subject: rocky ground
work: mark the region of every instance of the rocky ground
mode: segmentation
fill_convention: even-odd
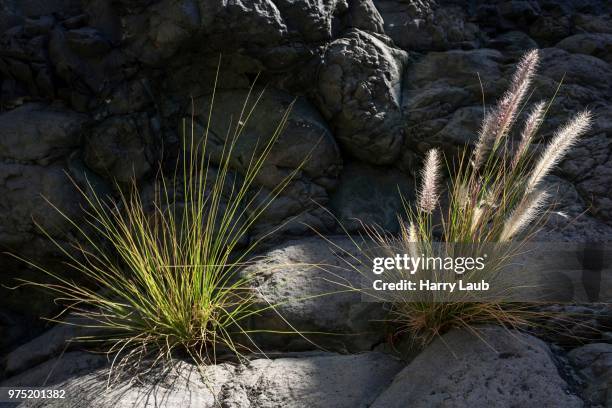
[[[67,399],[62,401],[28,403],[21,406],[102,407],[162,406],[167,407],[412,407],[452,406],[500,407],[529,406],[560,407],[609,406],[612,374],[612,333],[604,331],[612,326],[609,308],[602,307],[588,320],[578,323],[581,328],[588,322],[588,339],[584,332],[564,333],[540,331],[537,337],[499,327],[478,327],[476,332],[456,329],[437,339],[423,350],[410,346],[408,338],[392,345],[386,341],[380,319],[385,316],[382,304],[361,302],[359,293],[353,292],[311,298],[322,293],[339,292],[339,284],[358,285],[361,276],[355,270],[344,268],[338,253],[349,254],[355,247],[347,237],[313,237],[283,244],[269,251],[270,259],[251,266],[248,272],[258,276],[252,285],[261,298],[278,305],[278,312],[256,316],[246,327],[286,330],[285,319],[304,332],[327,333],[318,335],[260,334],[255,340],[267,355],[248,356],[248,362],[222,361],[200,370],[188,360],[175,360],[172,366],[159,367],[135,380],[130,372],[118,379],[111,375],[111,357],[94,353],[82,344],[71,342],[74,337],[92,334],[89,330],[70,325],[59,325],[6,354],[0,366],[0,372],[5,378],[0,387],[44,386],[66,390]],[[326,271],[309,264],[327,264]],[[106,388],[111,377],[113,386]]]
[[[612,22],[609,2],[594,0],[461,1],[447,0],[329,0],[295,2],[290,0],[219,1],[215,0],[0,0],[0,247],[53,268],[62,268],[59,256],[35,227],[36,220],[60,242],[70,237],[70,226],[42,199],[41,193],[73,218],[80,217],[80,197],[66,174],[82,185],[87,179],[97,191],[113,194],[113,182],[126,183],[134,176],[144,188],[151,184],[160,162],[172,167],[180,142],[179,122],[195,105],[198,125],[204,124],[220,53],[222,58],[212,132],[218,141],[258,74],[256,89],[267,87],[259,109],[236,153],[244,155],[257,137],[270,131],[294,97],[298,98],[287,128],[257,184],[271,189],[312,152],[297,178],[251,231],[253,238],[289,220],[281,232],[272,255],[298,263],[313,257],[329,259],[327,244],[310,236],[309,226],[329,235],[341,233],[337,219],[353,233],[360,227],[356,219],[397,230],[396,213],[402,206],[397,189],[410,198],[423,152],[437,146],[449,154],[474,141],[485,103],[490,106],[501,95],[517,60],[526,49],[541,48],[542,61],[531,102],[550,98],[563,80],[541,133],[542,142],[573,113],[587,107],[595,113],[595,124],[548,182],[558,193],[556,211],[540,238],[548,241],[595,242],[612,241]],[[470,405],[535,406],[608,405],[610,337],[607,310],[590,307],[584,311],[603,332],[589,337],[591,344],[582,346],[549,334],[512,341],[498,329],[490,329],[490,349],[461,332],[451,332],[409,362],[388,354],[377,321],[382,311],[347,294],[310,301],[285,303],[282,313],[306,329],[361,335],[316,337],[314,341],[328,351],[322,353],[301,338],[261,338],[270,349],[290,353],[271,360],[255,359],[247,367],[225,363],[207,370],[211,381],[201,382],[188,362],[180,362],[171,382],[183,392],[170,394],[167,380],[109,394],[73,392],[73,405],[82,406],[90,396],[110,405],[112,397],[122,395],[120,405],[143,397],[152,404],[165,398],[193,398],[197,406],[304,406],[375,406],[450,405],[450,401],[470,401]],[[33,269],[0,254],[0,376],[13,385],[41,379],[58,363],[51,381],[76,390],[102,387],[106,362],[75,347],[57,362],[71,330],[47,325],[39,317],[52,315],[58,310],[48,295],[25,288],[9,290],[15,279],[42,279]],[[272,300],[298,298],[329,289],[330,282],[313,271],[297,267],[259,273],[258,289]],[[263,316],[252,326],[280,324],[274,316]],[[446,353],[455,349],[461,353],[451,359]]]

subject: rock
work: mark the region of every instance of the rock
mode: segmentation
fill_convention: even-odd
[[[575,30],[580,33],[603,33],[612,34],[612,27],[611,20],[610,16],[603,13],[600,15],[578,13],[573,16],[573,22],[575,26]]]
[[[548,342],[564,348],[565,350],[582,346],[586,342],[599,342],[603,341],[605,332],[612,330],[612,310],[608,304],[604,303],[584,303],[582,304],[568,304],[542,305],[539,309],[544,315],[549,316],[539,327],[535,327],[535,334]],[[578,288],[583,286],[581,282],[574,285]],[[606,274],[605,270],[602,274]]]
[[[107,358],[102,355],[83,352],[67,352],[58,357],[53,358],[38,365],[27,371],[0,382],[4,386],[42,386],[60,383],[69,379],[74,376],[85,374],[94,370],[105,366],[108,362]]]
[[[349,27],[354,28],[358,28],[362,30],[380,34],[385,34],[384,22],[383,19],[372,0],[349,0]]]
[[[89,57],[94,57],[106,54],[111,50],[111,45],[100,32],[93,28],[89,27],[85,27],[83,28],[74,29],[66,31],[66,39],[68,46],[74,50],[77,54]]]
[[[127,38],[129,53],[148,65],[158,66],[181,50],[195,50],[217,56],[221,51],[227,55],[239,50],[240,54],[253,58],[272,70],[285,70],[289,67],[294,67],[312,57],[314,48],[330,40],[346,26],[375,31],[381,30],[382,24],[377,14],[365,14],[374,9],[370,0],[327,0],[319,2],[306,2],[259,0],[254,2],[240,1],[236,3],[217,1],[197,2],[193,0],[162,0],[143,10],[123,9],[119,16],[123,27],[134,27]]]
[[[2,355],[21,342],[23,342],[26,337],[31,334],[31,328],[23,323],[27,319],[23,315],[6,310],[2,310],[0,313],[0,330],[3,334],[0,338],[0,355]]]
[[[264,187],[259,197],[261,201],[295,170],[300,169],[292,181],[258,219],[253,231],[255,235],[265,234],[285,222],[284,231],[288,233],[304,233],[310,227],[325,230],[333,225],[333,219],[319,207],[328,203],[328,191],[336,186],[342,165],[339,150],[325,121],[305,98],[300,98],[295,101],[285,127],[269,154],[268,159],[255,180],[255,188]],[[274,134],[284,114],[294,100],[289,95],[279,90],[267,89],[259,100],[241,135],[237,138],[232,155],[232,166],[240,172],[245,172],[255,150],[261,151]],[[210,125],[211,132],[208,149],[214,162],[219,163],[223,146],[231,127],[230,138],[233,133],[248,92],[242,90],[234,91],[220,91],[215,97]],[[208,112],[210,97],[206,96],[197,100],[194,105],[197,112]],[[206,114],[196,116],[199,124],[198,133],[203,134],[208,119]],[[250,109],[256,96],[247,103]]]
[[[242,272],[243,276],[251,276],[253,287],[262,306],[275,305],[275,310],[265,311],[252,319],[251,326],[256,329],[288,331],[294,329],[304,333],[306,338],[296,335],[292,337],[263,333],[255,337],[262,348],[279,348],[293,350],[311,349],[316,345],[335,350],[368,350],[382,339],[384,333],[379,324],[384,315],[381,303],[362,302],[359,291],[347,291],[347,287],[360,288],[363,270],[350,268],[351,256],[360,256],[356,244],[346,237],[332,237],[328,239],[313,237],[283,244],[266,253],[263,259],[248,267]],[[290,323],[289,328],[284,321]]]
[[[395,169],[381,168],[359,163],[348,163],[341,174],[339,187],[331,194],[330,206],[339,223],[345,228],[350,231],[360,230],[364,224],[369,226],[376,225],[389,232],[397,232],[399,228],[397,217],[403,212],[402,197],[408,201],[413,200],[415,183],[411,177]]]
[[[87,116],[72,111],[59,106],[47,105],[36,103],[29,103],[10,111],[0,114],[0,126],[3,136],[0,142],[0,159],[41,164],[47,164],[77,148],[80,144],[83,126],[87,120]]]
[[[592,130],[578,142],[576,146],[568,153],[567,157],[559,167],[566,177],[574,182],[577,190],[583,198],[589,215],[597,218],[612,226],[612,202],[605,187],[612,179],[612,143],[608,135],[612,133],[612,116],[602,110],[595,110]]]
[[[529,50],[538,48],[537,43],[525,33],[520,31],[509,31],[498,36],[490,40],[487,45],[489,48],[493,48],[501,51],[505,55],[511,54],[518,58]]]
[[[96,325],[96,322],[77,316],[70,316],[63,321],[41,335],[13,350],[4,357],[0,365],[3,369],[0,376],[6,378],[19,374],[36,365],[52,359],[54,357],[61,354],[71,347],[73,341],[76,343],[78,338],[103,334],[103,329],[96,329],[88,326]]]
[[[594,405],[608,406],[612,398],[612,344],[602,343],[593,343],[571,350],[568,354],[569,360],[579,372],[586,382],[585,393],[584,395],[589,402]]]
[[[90,28],[82,28],[66,30],[62,25],[56,25],[50,33],[48,41],[48,60],[54,69],[54,75],[59,79],[58,83],[62,85],[57,91],[63,99],[69,101],[74,110],[85,112],[92,112],[100,103],[107,100],[106,95],[121,82],[126,80],[129,75],[129,71],[126,67],[130,59],[123,49],[115,49],[100,31]]]
[[[325,353],[320,355],[300,359],[294,358],[282,358],[270,361],[264,360],[256,360],[250,363],[247,369],[237,377],[238,383],[234,382],[224,388],[223,393],[229,397],[225,401],[229,407],[242,407],[246,401],[250,406],[271,407],[299,407],[303,406],[316,407],[367,407],[390,382],[394,374],[402,368],[402,364],[390,357],[380,353],[371,353],[343,356]]]
[[[612,240],[612,226],[608,225],[589,214],[589,206],[577,189],[571,182],[556,176],[549,176],[546,180],[546,186],[552,197],[550,212],[547,216],[546,223],[534,239],[538,241],[579,243],[598,242],[607,242]]]
[[[556,48],[560,48],[571,53],[575,53],[591,55],[599,58],[609,63],[612,63],[612,34],[577,34],[564,39],[555,45]]]
[[[55,19],[51,16],[43,16],[34,19],[30,18],[27,18],[24,23],[24,34],[28,36],[33,37],[39,35],[48,34],[51,29],[55,23]]]
[[[83,158],[86,165],[101,176],[120,183],[128,183],[133,180],[140,180],[148,173],[158,165],[160,145],[159,138],[149,116],[145,113],[137,113],[133,114],[111,117],[94,126],[85,140],[83,151]]]
[[[246,115],[242,119],[247,125],[237,140],[231,162],[240,170],[244,170],[256,146],[259,152],[272,137],[280,124],[283,115],[293,103],[287,123],[270,154],[266,167],[258,178],[258,182],[268,188],[274,188],[288,175],[288,169],[301,168],[302,172],[316,183],[326,188],[335,187],[342,162],[332,134],[325,121],[311,104],[304,98],[295,99],[281,90],[259,88],[254,91],[247,105],[249,109],[255,108],[247,122]],[[249,93],[245,90],[219,91],[215,96],[210,124],[211,138],[210,143],[211,155],[215,161],[219,161],[221,149],[227,137],[228,129],[233,133],[240,117],[240,113]],[[199,130],[205,130],[211,96],[206,96],[195,101],[195,111],[199,113],[196,118],[200,126]],[[255,100],[260,93],[262,96],[255,105]]]
[[[60,237],[70,229],[70,223],[48,203],[49,202],[61,209],[66,215],[75,219],[80,213],[81,196],[70,181],[65,171],[65,166],[56,163],[44,166],[10,163],[0,163],[0,195],[2,199],[0,203],[0,212],[4,214],[3,221],[0,227],[0,243],[10,248],[19,248],[25,246],[28,253],[35,253],[42,248],[34,245],[40,231],[32,221],[38,222],[41,228],[48,232],[51,236]],[[49,246],[47,241],[42,247],[49,251]]]
[[[560,376],[546,344],[533,337],[499,327],[483,327],[478,330],[478,336],[467,330],[454,330],[437,339],[396,376],[392,384],[372,404],[373,408],[446,406],[451,407],[530,406],[553,407],[582,407],[583,403],[578,397],[570,393],[567,384]]]
[[[316,89],[318,107],[329,121],[335,134],[341,145],[352,155],[364,161],[375,164],[389,164],[397,158],[403,137],[400,107],[401,99],[401,79],[407,56],[405,52],[393,47],[389,40],[382,36],[376,36],[356,29],[348,32],[343,37],[332,42],[327,49],[319,74]]]
[[[431,52],[410,66],[404,76],[402,107],[407,135],[404,150],[414,150],[424,153],[432,147],[439,147],[448,152],[464,146],[467,141],[474,141],[477,136],[474,130],[478,128],[482,119],[482,94],[481,81],[489,104],[495,102],[495,97],[504,91],[502,56],[501,52],[490,49],[480,49],[468,51]],[[416,172],[414,165],[409,162],[402,165]],[[447,68],[453,66],[452,74]]]
[[[441,51],[454,48],[465,49],[477,48],[479,41],[479,30],[478,26],[470,22],[464,8],[457,6],[438,6],[434,1],[427,1],[377,0],[375,3],[384,20],[385,31],[399,47],[407,51]]]
[[[144,13],[138,12],[121,16],[121,24],[124,28],[128,24],[133,27],[128,38],[127,46],[130,52],[140,60],[148,64],[158,64],[162,61],[174,55],[197,31],[202,23],[208,26],[211,22],[206,20],[213,15],[214,8],[222,8],[223,5],[212,2],[202,3],[202,11],[195,0],[162,0],[145,8]],[[206,10],[209,4],[213,10]]]
[[[53,400],[45,402],[46,407],[61,406],[129,407],[155,401],[155,407],[248,407],[255,406],[265,408],[279,407],[365,407],[369,405],[402,367],[401,363],[386,355],[374,352],[348,356],[326,353],[297,355],[291,358],[280,358],[272,360],[258,359],[236,366],[226,363],[203,367],[201,371],[193,364],[177,360],[163,373],[156,371],[147,374],[140,383],[122,380],[107,388],[108,368],[99,368],[103,363],[104,357],[76,352],[72,352],[55,361],[50,361],[18,377],[7,380],[1,385],[14,387],[41,383],[45,376],[55,366],[47,384],[66,390],[66,400]],[[25,406],[39,406],[35,402]]]
[[[52,0],[48,1],[30,0],[17,1],[13,0],[16,4],[19,12],[28,17],[33,17],[62,12],[69,12],[77,10],[80,5],[79,0]]]
[[[549,45],[558,41],[570,35],[571,31],[571,19],[567,16],[556,16],[542,15],[532,23],[529,30],[529,34],[542,45]]]

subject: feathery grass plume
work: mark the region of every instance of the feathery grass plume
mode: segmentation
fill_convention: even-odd
[[[533,108],[526,121],[521,135],[521,139],[518,147],[515,152],[511,166],[514,169],[524,157],[530,144],[531,144],[533,138],[544,118],[545,106],[545,102],[538,102]]]
[[[583,111],[562,128],[556,132],[552,140],[540,157],[535,167],[532,172],[527,184],[527,192],[533,191],[541,181],[551,170],[565,155],[576,142],[589,128],[591,120],[591,113],[588,111]]]
[[[514,210],[506,221],[499,239],[500,242],[504,242],[509,240],[516,236],[538,216],[545,204],[549,196],[549,194],[545,191],[534,191],[524,198],[518,206]]]
[[[518,111],[530,85],[539,61],[539,54],[537,50],[532,50],[525,54],[521,59],[513,76],[510,88],[499,101],[497,106],[489,112],[486,115],[482,125],[474,154],[473,164],[475,169],[479,169],[492,151],[496,150],[503,138],[507,135],[515,120]]]
[[[422,183],[415,207],[404,201],[404,213],[398,215],[400,222],[400,235],[383,237],[367,234],[379,253],[386,254],[416,253],[411,248],[418,247],[418,255],[431,256],[472,257],[484,248],[493,249],[483,270],[459,275],[464,282],[491,282],[491,289],[486,294],[451,293],[434,291],[423,296],[412,291],[393,292],[392,298],[378,295],[380,300],[388,304],[390,326],[396,328],[396,334],[408,333],[412,338],[424,344],[448,329],[457,327],[470,329],[479,324],[496,324],[521,330],[551,316],[533,308],[533,304],[511,302],[508,291],[520,291],[530,284],[527,280],[540,278],[537,274],[529,273],[516,284],[516,280],[506,280],[504,273],[522,251],[524,245],[533,238],[545,219],[549,194],[536,188],[545,174],[554,166],[587,128],[590,116],[587,112],[581,114],[558,132],[538,161],[529,152],[529,146],[542,122],[545,112],[544,103],[536,104],[523,127],[520,145],[512,158],[507,136],[515,122],[538,62],[538,51],[531,51],[522,58],[509,89],[483,120],[477,145],[472,153],[467,146],[458,157],[450,160],[448,185],[437,185],[437,162],[441,159],[432,151],[428,156],[422,171]],[[448,282],[448,276],[436,275],[434,270],[427,278],[439,282]],[[445,186],[448,199],[442,207],[436,198],[443,193]],[[360,272],[367,277],[372,273],[370,267]],[[493,282],[509,283],[500,285],[500,294]]]
[[[67,249],[46,231],[42,231],[68,259],[67,263],[93,285],[86,285],[69,280],[30,261],[26,262],[54,279],[52,284],[27,283],[43,287],[57,294],[66,308],[64,312],[84,318],[97,333],[90,339],[76,339],[94,341],[113,357],[113,368],[129,368],[144,361],[151,361],[151,368],[159,362],[167,362],[176,352],[189,354],[200,365],[214,362],[219,354],[240,356],[246,352],[261,352],[244,326],[245,320],[262,310],[255,304],[249,278],[239,274],[260,244],[272,231],[260,238],[245,240],[254,224],[291,181],[301,166],[292,171],[262,199],[256,200],[260,188],[254,183],[285,127],[292,105],[283,114],[271,135],[261,135],[240,173],[230,167],[233,152],[264,91],[252,101],[252,87],[245,101],[235,126],[230,126],[219,159],[213,164],[210,157],[209,132],[214,105],[216,80],[205,129],[197,135],[193,119],[190,127],[183,125],[182,153],[173,176],[159,178],[151,200],[145,200],[135,180],[129,193],[119,189],[119,203],[108,202],[106,197],[78,187],[86,202],[84,223],[71,218],[51,203],[55,210],[71,224],[77,234],[74,245],[77,255]]]
[[[427,153],[422,174],[422,178],[421,187],[418,196],[418,206],[419,210],[428,213],[432,213],[435,209],[438,202],[438,186],[440,174],[438,152],[436,149],[430,149]]]

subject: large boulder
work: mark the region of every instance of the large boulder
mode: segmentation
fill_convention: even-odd
[[[394,47],[391,41],[385,36],[370,34],[355,28],[331,43],[327,49],[319,71],[316,91],[318,107],[329,121],[340,143],[348,153],[361,160],[376,164],[390,164],[398,157],[403,140],[402,118],[400,109],[401,99],[401,83],[404,67],[407,61],[407,53]]]
[[[479,29],[477,25],[469,21],[469,17],[464,8],[454,5],[439,6],[436,2],[428,0],[411,1],[395,0],[376,0],[375,4],[383,18],[385,31],[400,48],[409,51],[439,51],[451,49],[467,49],[476,48],[479,43]]]
[[[83,149],[83,160],[89,168],[95,171],[101,176],[120,183],[127,183],[133,180],[140,180],[152,170],[157,170],[160,145],[154,124],[146,113],[139,113],[135,114],[112,116],[93,127],[86,138]]]
[[[555,89],[558,83],[563,80],[563,84],[550,110],[541,132],[545,140],[551,135],[553,130],[569,120],[572,115],[587,108],[593,112],[594,118],[591,128],[568,153],[567,157],[560,166],[560,173],[574,183],[587,204],[590,214],[610,224],[612,209],[612,202],[603,186],[610,182],[612,163],[610,159],[612,146],[609,139],[612,132],[612,118],[607,107],[612,81],[612,67],[600,59],[589,55],[581,54],[573,54],[556,48],[542,50],[542,65],[541,74],[534,80],[536,89],[533,96],[535,100],[550,98],[550,90]],[[601,78],[597,81],[591,81],[592,77]]]
[[[39,103],[28,103],[17,108],[0,114],[0,127],[2,131],[2,137],[0,141],[0,159],[28,163],[45,165],[67,154],[79,146],[81,142],[83,127],[89,117],[85,115],[76,113],[60,105],[47,105]]]
[[[339,186],[331,195],[330,206],[339,223],[350,232],[362,229],[363,225],[376,225],[389,232],[395,232],[399,231],[398,216],[404,212],[402,200],[410,201],[414,199],[415,180],[410,176],[394,168],[378,167],[356,162],[346,164],[341,174]]]
[[[262,188],[258,199],[263,200],[293,172],[298,171],[279,197],[271,203],[258,220],[252,232],[256,236],[266,234],[273,228],[283,225],[283,231],[295,234],[305,232],[308,228],[327,229],[333,225],[333,219],[321,209],[329,200],[329,191],[336,187],[342,163],[338,147],[330,130],[325,121],[313,106],[304,98],[295,99],[286,93],[276,89],[257,89],[246,104],[246,113],[241,118],[241,112],[249,93],[245,90],[226,90],[218,92],[215,96],[210,124],[207,150],[213,162],[219,163],[225,142],[235,140],[230,164],[239,172],[244,173],[254,154],[260,153],[276,132],[281,132],[255,182],[257,188]],[[207,96],[197,99],[194,105],[197,123],[197,138],[205,133],[211,97]],[[285,128],[278,128],[283,115],[292,106]],[[238,120],[244,121],[247,125],[234,140]],[[253,110],[247,120],[248,112]]]
[[[362,257],[357,244],[347,237],[313,237],[283,244],[266,253],[261,260],[243,270],[244,276],[249,276],[261,307],[274,306],[253,317],[250,327],[255,330],[296,331],[295,335],[289,337],[272,333],[263,333],[256,336],[257,342],[264,349],[277,348],[293,350],[310,349],[318,346],[341,351],[369,350],[383,339],[384,331],[380,324],[385,315],[381,303],[362,302],[359,290],[363,271],[357,259]]]
[[[585,199],[573,183],[563,178],[555,176],[548,176],[545,181],[545,186],[554,198],[551,200],[549,212],[545,217],[545,223],[534,239],[540,241],[577,243],[600,242],[607,242],[612,240],[612,226],[593,216],[597,213],[589,200]],[[579,162],[573,160],[566,162],[566,166]],[[577,148],[581,148],[580,144]]]
[[[602,343],[592,343],[572,350],[567,354],[570,361],[579,372],[586,384],[585,389],[585,396],[592,405],[599,404],[606,407],[612,400],[612,344]]]
[[[583,407],[583,401],[571,392],[567,383],[561,378],[548,346],[536,338],[500,327],[485,327],[473,332],[469,330],[454,330],[437,339],[396,376],[391,386],[377,398],[371,407],[376,408],[445,406],[450,407],[502,407],[525,406],[554,407]]]
[[[354,27],[382,33],[382,21],[370,0],[330,0],[297,2],[289,0],[270,1],[266,0],[227,2],[219,0],[201,2],[193,0],[162,0],[146,6],[126,7],[114,7],[112,12],[121,23],[120,27],[131,27],[122,33],[127,52],[148,65],[158,65],[177,55],[179,50],[205,52],[211,55],[230,54],[236,51],[257,61],[268,69],[285,71],[289,68],[293,68],[312,57],[316,48],[329,41],[346,27]],[[87,9],[94,11],[100,7],[96,2],[89,2]]]
[[[144,376],[142,382],[138,383],[122,379],[107,389],[109,370],[105,365],[105,357],[78,352],[72,352],[43,364],[21,375],[5,381],[2,386],[29,386],[46,384],[66,391],[66,399],[50,400],[43,404],[28,402],[24,406],[64,407],[68,406],[115,407],[119,408],[153,404],[157,407],[266,407],[329,407],[348,408],[368,406],[389,383],[402,366],[400,362],[386,355],[374,352],[355,355],[339,355],[330,353],[298,354],[292,357],[269,360],[257,359],[238,365],[226,363],[199,368],[193,364],[177,360],[165,372],[153,371]]]
[[[495,97],[504,91],[504,80],[503,57],[499,51],[491,49],[468,50],[470,51],[456,50],[441,52],[430,52],[411,65],[404,75],[402,98],[402,110],[405,121],[406,138],[400,163],[402,167],[416,173],[418,169],[412,150],[422,153],[433,147],[439,147],[448,153],[474,142],[477,136],[477,130],[482,119],[483,86],[488,104],[494,103]]]
[[[555,47],[560,48],[571,53],[585,54],[597,57],[609,63],[612,63],[612,34],[592,33],[594,34],[578,34],[568,37],[557,43]]]

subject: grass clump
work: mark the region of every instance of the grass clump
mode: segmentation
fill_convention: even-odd
[[[96,335],[78,340],[100,342],[113,357],[115,366],[132,366],[143,361],[164,362],[176,353],[187,354],[202,364],[214,362],[221,353],[239,356],[258,349],[243,325],[245,319],[257,313],[248,279],[238,274],[265,236],[249,242],[247,235],[250,228],[290,182],[299,169],[293,171],[271,191],[264,193],[254,183],[287,121],[292,106],[284,112],[273,134],[259,140],[239,175],[230,168],[232,153],[263,93],[254,99],[250,91],[239,116],[230,127],[221,147],[217,144],[214,165],[209,155],[210,125],[214,103],[214,92],[208,114],[208,124],[202,134],[195,134],[193,119],[191,129],[183,120],[182,156],[172,178],[159,177],[150,198],[146,200],[135,182],[129,190],[120,193],[118,202],[78,187],[86,201],[84,221],[77,222],[55,207],[73,227],[77,235],[71,248],[66,248],[47,234],[68,259],[67,265],[93,285],[84,286],[57,273],[37,267],[53,278],[53,283],[41,286],[57,294],[67,313],[79,317]]]
[[[369,238],[373,238],[379,252],[390,254],[407,253],[413,256],[439,254],[438,244],[442,244],[442,252],[456,250],[458,244],[467,244],[472,255],[480,249],[494,244],[497,252],[494,259],[488,259],[486,270],[454,278],[474,280],[502,278],[502,270],[511,263],[523,245],[532,239],[545,217],[552,194],[543,185],[542,181],[588,128],[591,116],[588,110],[578,114],[556,132],[546,147],[538,153],[532,146],[535,135],[545,116],[547,105],[542,102],[536,104],[528,114],[518,140],[514,142],[509,136],[522,108],[539,61],[538,50],[533,50],[523,56],[512,79],[510,87],[495,107],[485,114],[475,148],[471,153],[466,149],[454,164],[449,164],[450,178],[446,190],[441,192],[442,158],[437,150],[430,150],[426,156],[415,206],[405,205],[406,211],[400,218],[401,233],[396,237],[369,230]],[[415,298],[409,293],[404,292],[391,301],[391,320],[414,338],[426,343],[436,336],[453,327],[471,327],[476,324],[491,323],[520,328],[542,317],[530,304],[504,301],[505,296],[475,298],[473,294],[462,299],[455,295],[451,297],[444,293],[431,294],[428,298]],[[447,252],[442,255],[458,256]]]

